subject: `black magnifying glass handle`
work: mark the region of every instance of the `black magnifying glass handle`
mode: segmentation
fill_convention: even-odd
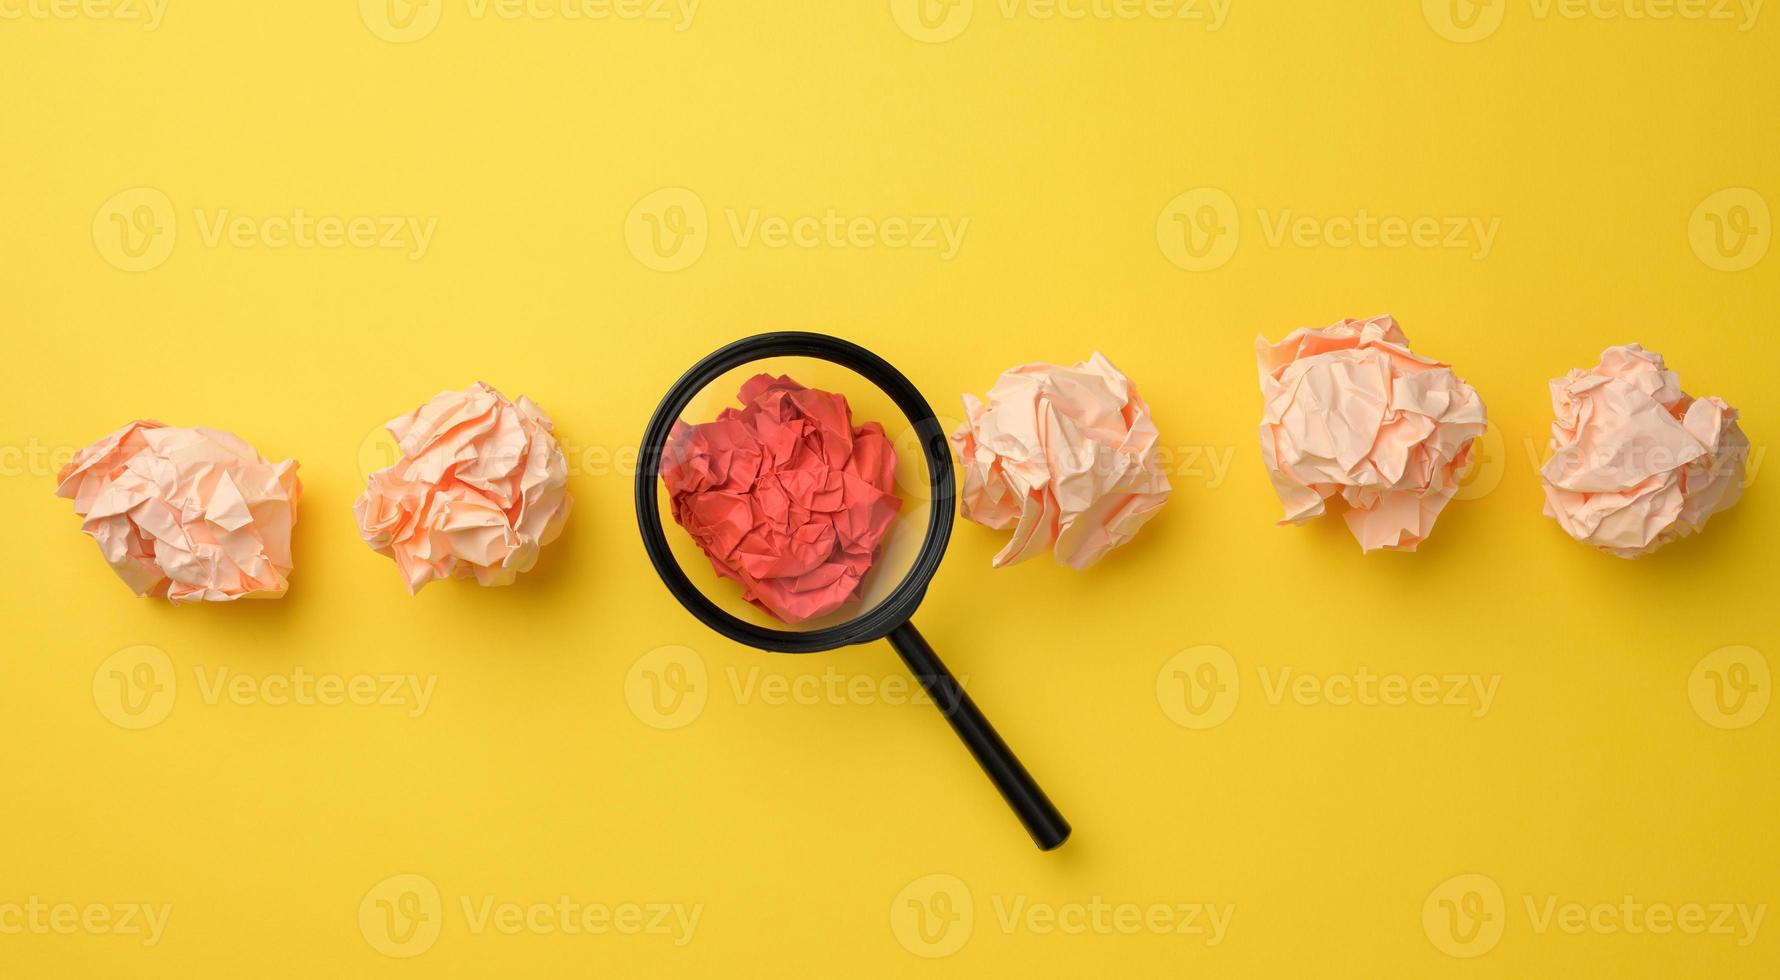
[[[887,635],[890,642],[1006,800],[1040,849],[1048,851],[1060,846],[1071,834],[1070,826],[910,621],[904,623]]]

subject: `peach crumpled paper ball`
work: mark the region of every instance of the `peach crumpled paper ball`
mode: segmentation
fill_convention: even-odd
[[[214,429],[171,427],[157,421],[139,419],[79,451],[59,475],[57,496],[73,499],[85,532],[96,539],[107,561],[138,597],[165,595],[172,602],[229,601],[245,597],[282,597],[292,565],[291,535],[301,488],[295,460],[272,464],[238,436]]]
[[[1348,506],[1344,518],[1365,553],[1379,549],[1412,551],[1428,536],[1437,517],[1458,490],[1475,440],[1487,430],[1485,407],[1476,390],[1456,376],[1449,365],[1410,352],[1408,340],[1392,316],[1347,320],[1321,329],[1297,329],[1276,345],[1258,336],[1255,344],[1265,408],[1260,430],[1261,453],[1286,514],[1279,524],[1301,524],[1324,514],[1326,499],[1339,493]]]
[[[570,510],[566,458],[552,433],[553,423],[538,406],[522,395],[515,403],[479,381],[463,391],[444,391],[411,413],[386,423],[403,456],[393,465],[372,474],[354,509],[362,538],[377,552],[393,558],[411,594],[435,579],[473,577],[483,586],[508,585],[535,564],[541,548],[559,536]]]
[[[1097,351],[1089,360],[1069,367],[1031,363],[1002,373],[985,403],[970,393],[962,396],[968,420],[952,437],[964,468],[961,513],[968,519],[995,529],[1015,528],[1011,539],[992,560],[993,568],[1010,565],[1050,549],[1058,561],[1082,570],[1132,538],[1166,501],[1172,488],[1157,458],[1158,433],[1147,406],[1128,377]]]
[[[1545,512],[1574,538],[1610,554],[1632,559],[1702,528],[1710,517],[1739,500],[1750,442],[1737,424],[1738,413],[1719,397],[1693,398],[1680,389],[1677,374],[1666,369],[1662,356],[1633,344],[1608,348],[1594,369],[1575,369],[1550,384],[1554,413],[1550,458],[1540,472],[1546,496]]]
[[[744,586],[744,598],[788,625],[830,614],[861,595],[865,579],[902,504],[895,492],[896,453],[880,424],[872,420],[855,427],[845,396],[807,387],[786,376],[758,374],[743,384],[738,395],[742,408],[725,408],[712,423],[675,423],[664,450],[660,473],[670,495],[673,517],[697,543],[719,574]]]

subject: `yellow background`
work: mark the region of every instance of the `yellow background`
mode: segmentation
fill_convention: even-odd
[[[1780,653],[1772,574],[1780,505],[1760,480],[1703,534],[1634,564],[1591,553],[1542,517],[1535,466],[1549,417],[1546,379],[1635,340],[1666,354],[1688,390],[1737,404],[1759,455],[1780,426],[1780,255],[1738,272],[1689,241],[1694,208],[1725,187],[1780,206],[1777,24],[1564,16],[1526,0],[1486,4],[1481,39],[1461,44],[1440,3],[1233,2],[1225,21],[1043,17],[983,0],[939,42],[910,36],[886,4],[704,0],[692,22],[475,17],[468,0],[430,0],[433,30],[401,43],[375,3],[172,0],[158,27],[8,0],[0,24],[0,363],[5,371],[0,736],[9,791],[0,812],[0,903],[171,904],[164,937],[0,933],[0,975],[260,976],[721,975],[1513,976],[1758,977],[1780,973],[1780,923],[1740,937],[1535,929],[1526,904],[1780,902],[1780,710],[1712,720],[1690,700],[1690,674],[1714,650],[1758,667]],[[943,416],[1014,363],[1106,354],[1137,380],[1170,447],[1203,447],[1231,461],[1222,481],[1181,454],[1174,499],[1132,545],[1083,575],[1044,560],[991,572],[1002,535],[963,523],[917,622],[1077,827],[1061,852],[1038,854],[932,708],[851,697],[774,705],[743,690],[750,677],[862,676],[869,692],[891,692],[900,666],[886,644],[796,660],[742,649],[702,629],[660,587],[637,543],[624,460],[663,389],[699,355],[748,332],[821,328],[869,345],[907,372]],[[1397,314],[1418,350],[1450,361],[1486,398],[1498,440],[1420,553],[1362,556],[1339,520],[1283,530],[1257,454],[1253,337],[1382,311]],[[82,534],[48,462],[138,416],[235,430],[272,458],[298,458],[304,483],[292,590],[284,600],[195,609],[132,599]],[[576,460],[574,516],[535,570],[503,591],[450,582],[407,597],[391,564],[359,543],[350,511],[382,421],[476,378],[544,405]],[[462,904],[557,902],[670,903],[703,907],[693,939],[472,930]],[[436,218],[427,252],[206,244],[199,217],[291,215]],[[960,251],[740,243],[728,217],[823,215],[970,219]],[[1350,216],[1499,218],[1492,250],[1272,244],[1260,215]],[[201,681],[223,669],[251,676],[409,674],[436,685],[428,709],[207,700]],[[1492,706],[1316,704],[1268,694],[1279,673],[1348,676],[1495,676]],[[1043,934],[1007,909],[1095,903],[1234,905],[1226,935]],[[660,188],[689,188],[706,209],[704,252],[680,272],[647,268],[625,228],[634,205]],[[1220,268],[1186,271],[1158,243],[1168,201],[1212,187],[1239,206],[1239,245]],[[109,199],[143,186],[170,201],[177,238],[163,265],[132,273],[108,262]],[[127,731],[106,699],[106,658],[144,644],[164,652],[178,693],[158,725]],[[1171,657],[1204,645],[1228,652],[1235,710],[1209,729],[1177,725]],[[1495,883],[1454,900],[1503,927],[1499,943],[1469,961],[1448,956],[1423,903],[1466,873]],[[412,873],[436,888],[436,941],[376,935],[380,881]],[[704,668],[703,705],[691,718],[649,715],[669,661]],[[929,947],[906,927],[938,881],[975,914]]]

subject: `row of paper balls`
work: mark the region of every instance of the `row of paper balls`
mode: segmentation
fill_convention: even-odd
[[[1262,455],[1285,511],[1282,523],[1302,523],[1324,514],[1329,498],[1341,497],[1345,520],[1363,549],[1414,550],[1457,492],[1487,419],[1481,397],[1446,364],[1415,354],[1393,318],[1380,317],[1296,331],[1277,344],[1256,343],[1264,410],[1260,431]],[[964,517],[1014,534],[994,562],[999,567],[1047,551],[1081,569],[1132,538],[1170,494],[1150,411],[1129,379],[1100,354],[1074,366],[1030,364],[1004,372],[985,400],[965,395],[967,421],[954,436],[962,471]],[[292,566],[290,538],[301,487],[294,460],[274,464],[229,432],[136,420],[80,451],[59,475],[58,495],[69,498],[108,562],[136,594],[187,602],[283,595]],[[566,460],[546,413],[524,396],[512,401],[482,383],[445,392],[387,426],[402,454],[395,464],[372,474],[354,509],[363,540],[393,561],[411,592],[438,578],[472,577],[481,585],[509,585],[560,532],[571,509]],[[1575,539],[1621,557],[1636,557],[1696,530],[1740,496],[1749,444],[1724,400],[1687,396],[1660,356],[1633,344],[1606,349],[1598,365],[1552,380],[1552,454],[1541,471],[1547,514]]]

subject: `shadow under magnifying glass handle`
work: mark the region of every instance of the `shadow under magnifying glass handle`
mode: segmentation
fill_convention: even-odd
[[[1040,849],[1048,851],[1060,846],[1071,834],[1071,827],[913,625],[906,622],[887,635],[890,642],[1006,800]]]

